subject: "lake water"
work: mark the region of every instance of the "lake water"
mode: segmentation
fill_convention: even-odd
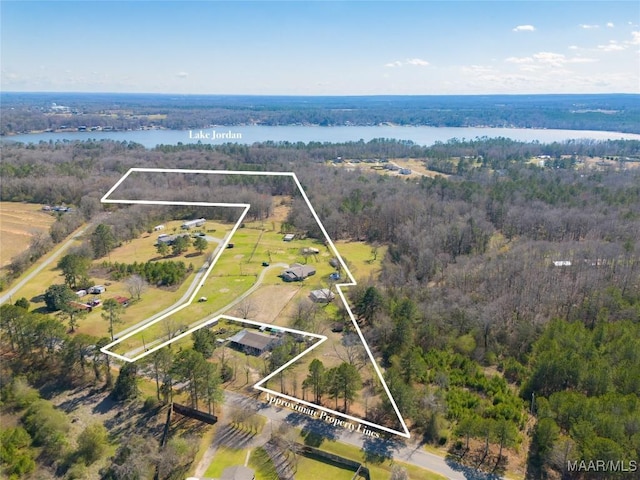
[[[504,137],[519,141],[548,143],[582,139],[602,140],[613,139],[629,139],[640,140],[640,134],[578,130],[532,129],[512,128],[396,126],[338,126],[334,127],[304,126],[218,126],[194,130],[150,130],[115,132],[78,132],[42,133],[2,137],[2,141],[16,141],[30,143],[84,140],[93,139],[98,140],[105,139],[136,142],[148,148],[152,148],[160,144],[172,145],[202,142],[216,144],[231,142],[246,144],[269,141],[282,142],[326,142],[337,143],[363,140],[367,142],[376,138],[385,138],[412,141],[418,145],[429,146],[439,141],[445,142],[453,138],[471,140],[483,137]]]

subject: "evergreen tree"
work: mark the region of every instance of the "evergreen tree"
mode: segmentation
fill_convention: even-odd
[[[122,401],[134,398],[138,395],[139,392],[137,384],[137,364],[129,362],[126,362],[121,368],[112,393],[114,399],[118,401]]]
[[[112,249],[116,246],[116,239],[113,233],[111,226],[104,224],[99,224],[96,228],[91,236],[90,241],[95,258],[100,258],[109,254]]]

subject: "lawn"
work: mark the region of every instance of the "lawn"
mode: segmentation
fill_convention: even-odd
[[[338,467],[331,464],[327,463],[304,456],[298,455],[298,462],[295,477],[296,480],[313,480],[320,479],[343,480],[351,480],[355,473],[354,471]]]
[[[325,440],[319,448],[324,451],[338,455],[355,461],[362,462],[369,468],[372,479],[385,479],[390,478],[392,465],[397,464],[407,469],[410,480],[442,480],[446,478],[431,471],[401,462],[395,462],[390,459],[386,459],[381,462],[365,462],[364,455],[361,449],[355,446],[329,440]],[[305,440],[301,437],[301,443]]]
[[[257,448],[251,452],[248,466],[254,470],[255,474],[255,480],[278,480],[279,478],[274,465],[267,453],[263,448]]]
[[[213,460],[205,472],[205,477],[219,478],[224,470],[229,467],[237,465],[244,465],[248,450],[249,449],[234,449],[222,446],[217,449]]]
[[[381,270],[381,264],[387,250],[387,246],[378,246],[375,257],[375,261],[371,245],[364,242],[339,241],[335,242],[336,248],[340,254],[357,281],[363,281],[373,277],[377,277]]]

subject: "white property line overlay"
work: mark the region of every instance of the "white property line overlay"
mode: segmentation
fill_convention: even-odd
[[[237,203],[172,201],[111,199],[107,198],[134,172],[149,173],[166,173],[220,175],[276,176],[292,178],[332,250],[350,281],[335,284],[336,289],[382,385],[401,424],[403,431],[399,431],[314,404],[262,387],[261,385],[325,341],[327,337],[280,327],[276,327],[290,332],[317,337],[322,339],[253,386],[254,388],[289,400],[298,402],[315,408],[410,439],[410,433],[403,418],[356,320],[343,291],[342,287],[356,286],[357,283],[330,237],[296,176],[295,172],[272,172],[188,169],[143,168],[136,167],[130,169],[101,199],[101,203],[154,205],[174,205],[216,207],[231,207],[244,209],[235,225],[219,246],[218,251],[201,280],[189,299],[181,305],[111,343],[101,348],[102,352],[128,362],[133,362],[199,329],[218,321],[221,317],[256,325],[274,327],[270,325],[221,315],[189,330],[155,347],[132,359],[112,352],[108,349],[154,324],[183,309],[193,302],[203,284],[247,214],[251,204]]]

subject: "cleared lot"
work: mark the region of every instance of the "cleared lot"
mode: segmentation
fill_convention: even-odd
[[[4,267],[9,264],[12,258],[21,253],[27,249],[33,236],[42,232],[48,232],[49,228],[55,221],[54,216],[41,210],[42,205],[25,203],[9,202],[0,202],[0,237],[2,241],[2,247],[0,250],[0,267]]]

